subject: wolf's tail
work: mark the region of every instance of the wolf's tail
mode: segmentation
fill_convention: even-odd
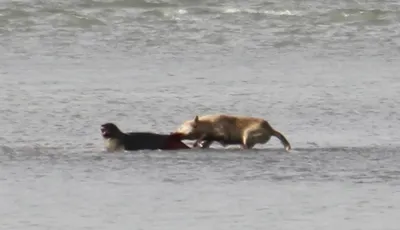
[[[279,132],[275,130],[274,129],[272,134],[279,139],[284,146],[286,151],[289,151],[291,149],[291,145],[290,144],[284,135]]]

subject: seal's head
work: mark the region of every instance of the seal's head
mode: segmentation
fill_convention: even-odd
[[[106,123],[101,125],[101,131],[103,138],[118,138],[122,133],[118,127],[115,124],[111,123]]]

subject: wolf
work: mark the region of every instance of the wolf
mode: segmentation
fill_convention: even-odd
[[[193,147],[197,147],[201,145],[202,148],[207,148],[214,142],[218,142],[223,146],[240,144],[243,149],[251,149],[257,144],[264,144],[268,142],[273,135],[280,140],[286,151],[291,150],[291,145],[283,134],[271,127],[271,126],[265,119],[247,116],[241,116],[222,114],[211,114],[200,116],[196,115],[194,119],[186,121],[182,124],[172,133],[181,135],[183,140],[196,140],[193,145]]]

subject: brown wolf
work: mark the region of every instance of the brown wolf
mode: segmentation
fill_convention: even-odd
[[[268,142],[271,136],[277,137],[281,142],[287,151],[291,150],[291,145],[281,133],[273,129],[267,121],[261,118],[250,117],[246,116],[237,116],[231,115],[217,114],[215,115],[211,115],[197,116],[192,120],[185,121],[174,133],[178,133],[182,135],[182,139],[191,140],[196,140],[192,147],[197,147],[203,141],[202,148],[208,148],[214,141],[218,142],[223,146],[240,144],[245,149],[251,149],[257,144],[264,144]]]

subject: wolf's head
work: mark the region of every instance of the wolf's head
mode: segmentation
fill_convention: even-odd
[[[174,134],[181,134],[182,138],[184,139],[191,140],[195,140],[208,133],[211,132],[211,126],[209,121],[203,121],[196,115],[194,119],[186,121],[182,124],[175,130]]]

